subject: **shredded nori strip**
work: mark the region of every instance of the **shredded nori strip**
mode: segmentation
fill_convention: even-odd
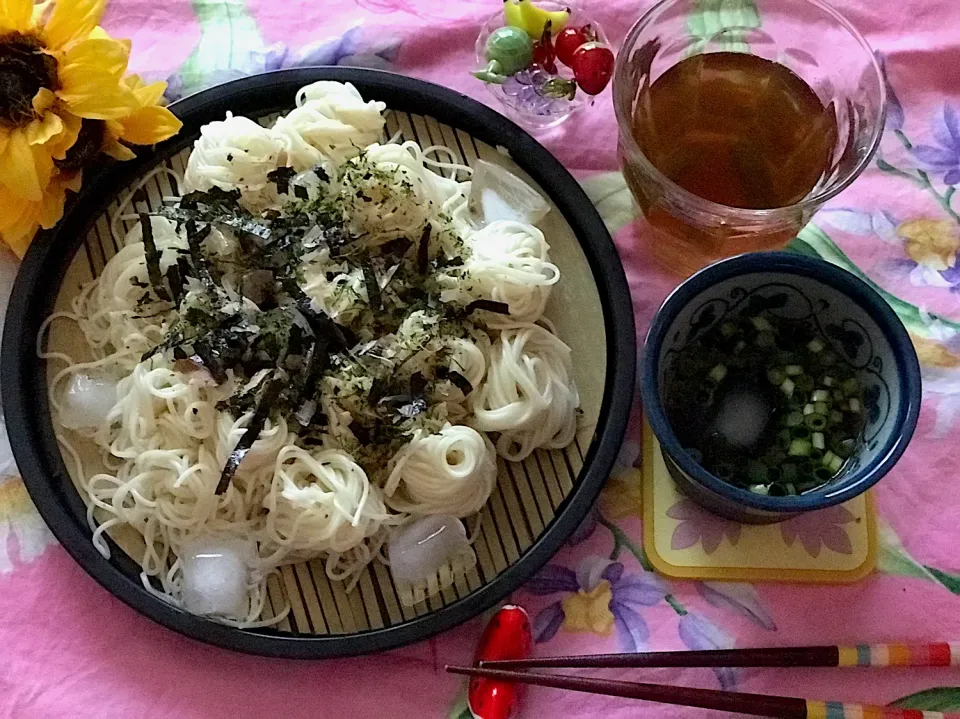
[[[316,165],[312,170],[317,177],[321,182],[329,182],[330,178],[328,174],[321,165]]]
[[[306,200],[309,198],[309,194],[307,188],[301,185],[294,185],[293,190],[295,197],[301,200]]]
[[[438,379],[447,379],[459,389],[465,396],[470,394],[474,388],[468,379],[461,373],[443,366],[436,367],[436,375]]]
[[[372,265],[369,260],[365,259],[361,261],[360,265],[367,291],[368,299],[370,308],[376,310],[383,310],[383,303],[379,283]]]
[[[166,279],[172,293],[175,304],[179,306],[183,296],[184,284],[184,280],[177,263],[168,267],[166,274]]]
[[[425,392],[427,384],[427,380],[423,373],[418,371],[411,375],[410,380],[410,402],[400,407],[397,411],[402,418],[412,418],[427,410],[428,404]]]
[[[264,427],[271,408],[277,401],[284,386],[284,382],[280,380],[273,380],[264,390],[250,423],[226,462],[219,481],[215,491],[217,495],[223,494],[227,489],[236,471],[246,454],[258,438]]]
[[[197,277],[208,290],[213,290],[216,284],[213,278],[208,264],[205,260],[201,244],[211,232],[211,227],[208,223],[199,229],[195,221],[189,220],[186,224],[186,234],[193,266]]]
[[[144,212],[139,215],[142,231],[142,238],[149,279],[154,292],[159,299],[169,301],[170,297],[163,283],[160,262],[161,254],[157,248],[154,240],[151,220],[149,215]]]
[[[467,305],[465,312],[469,314],[477,310],[482,310],[505,315],[509,315],[509,307],[507,303],[494,301],[487,299],[477,299]]]
[[[217,384],[221,384],[227,380],[227,375],[218,353],[204,342],[197,342],[194,346],[195,355],[209,372]]]
[[[422,275],[427,274],[429,263],[429,250],[431,230],[431,226],[428,222],[424,228],[419,241],[417,253],[417,262],[418,272]]]
[[[295,280],[289,279],[283,283],[284,288],[294,301],[297,308],[308,322],[318,338],[330,338],[339,349],[348,349],[356,344],[356,339],[352,332],[347,328],[339,325],[326,314],[313,309],[310,298],[305,294]]]
[[[380,246],[380,252],[381,256],[396,256],[401,257],[405,256],[407,252],[413,244],[408,238],[401,237],[389,241]]]
[[[267,174],[267,180],[273,182],[276,186],[278,194],[288,194],[289,190],[289,181],[296,175],[296,171],[291,167],[279,167]]]

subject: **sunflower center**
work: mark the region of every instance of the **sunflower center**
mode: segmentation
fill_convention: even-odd
[[[34,119],[33,98],[41,88],[57,90],[57,64],[53,57],[44,53],[42,44],[36,38],[15,32],[0,37],[0,124],[9,127],[22,127]]]
[[[103,146],[105,135],[105,121],[99,120],[83,119],[81,125],[76,142],[68,149],[63,160],[55,160],[55,164],[60,170],[69,171],[84,169],[91,166],[99,156]]]

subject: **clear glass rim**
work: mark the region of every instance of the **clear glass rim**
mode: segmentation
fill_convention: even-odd
[[[794,0],[820,9],[836,21],[861,47],[868,59],[868,66],[872,68],[879,88],[879,114],[867,151],[854,167],[841,179],[791,205],[767,209],[750,209],[728,206],[699,197],[672,181],[652,164],[640,148],[629,129],[632,124],[632,95],[634,90],[626,80],[629,58],[639,34],[644,29],[669,7],[684,0],[660,0],[633,24],[624,39],[616,58],[613,82],[614,108],[617,120],[619,141],[626,147],[631,162],[639,160],[644,172],[681,199],[685,206],[703,213],[722,214],[732,219],[748,222],[767,219],[777,220],[813,211],[848,187],[870,164],[880,144],[885,126],[887,107],[886,85],[879,62],[866,39],[847,19],[831,6],[821,0]]]

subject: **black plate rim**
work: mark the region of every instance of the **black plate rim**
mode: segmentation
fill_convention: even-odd
[[[37,236],[23,260],[9,301],[0,353],[0,384],[4,414],[14,455],[29,494],[47,525],[77,563],[105,589],[141,614],[188,637],[228,649],[265,656],[307,659],[345,657],[390,649],[427,639],[481,614],[517,589],[556,553],[589,512],[613,466],[626,430],[634,395],[636,344],[632,304],[624,269],[603,221],[576,180],[549,152],[516,124],[479,102],[450,89],[413,78],[376,70],[336,67],[319,67],[284,70],[239,79],[192,95],[170,106],[185,123],[185,135],[190,138],[199,125],[222,117],[225,111],[260,116],[289,106],[298,87],[320,80],[352,82],[365,97],[384,101],[390,109],[428,115],[494,146],[506,148],[511,158],[533,178],[563,211],[587,258],[601,299],[608,349],[604,395],[596,427],[604,427],[591,441],[578,482],[558,509],[553,520],[519,559],[486,585],[440,610],[385,628],[344,635],[289,636],[270,630],[232,628],[188,613],[148,592],[131,571],[140,567],[113,544],[114,560],[105,560],[93,546],[84,517],[85,505],[71,483],[55,438],[46,395],[46,362],[35,357],[36,339],[40,324],[52,309],[64,275],[94,219],[122,189],[152,165],[179,151],[191,141],[178,136],[138,155],[137,159],[90,175],[58,227]]]

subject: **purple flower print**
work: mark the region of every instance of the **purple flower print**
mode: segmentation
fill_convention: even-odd
[[[787,546],[792,546],[798,538],[807,553],[816,558],[824,546],[840,554],[852,554],[851,540],[845,528],[841,525],[849,523],[855,519],[854,515],[843,506],[836,506],[823,510],[804,513],[780,524],[782,538]]]
[[[903,107],[897,96],[889,79],[886,61],[886,56],[880,52],[874,52],[880,67],[886,91],[887,96],[885,129],[894,131],[903,129],[905,119],[905,115]]]
[[[680,639],[688,649],[697,651],[704,650],[731,649],[734,645],[733,639],[719,628],[704,618],[695,614],[688,613],[680,617],[678,626]],[[716,668],[714,671],[722,688],[726,690],[735,689],[737,682],[737,672],[732,668]]]
[[[930,131],[937,145],[915,145],[911,151],[922,168],[936,174],[943,174],[943,182],[948,185],[960,185],[960,116],[955,108],[945,103],[939,116],[935,117]]]
[[[537,612],[533,624],[535,642],[541,643],[551,640],[562,627],[571,632],[590,632],[606,636],[615,627],[619,642],[624,651],[635,652],[645,648],[649,635],[649,630],[640,608],[653,606],[663,598],[666,589],[661,580],[651,573],[630,574],[625,572],[622,564],[597,556],[587,556],[575,571],[558,565],[548,565],[526,584],[526,589],[539,596],[561,593],[568,595]]]
[[[698,542],[702,543],[703,550],[708,555],[717,550],[725,536],[733,546],[738,543],[742,528],[740,524],[714,515],[702,509],[690,500],[682,500],[668,510],[666,515],[672,518],[682,520],[674,531],[671,542],[671,548],[675,550],[684,549],[695,546]]]

